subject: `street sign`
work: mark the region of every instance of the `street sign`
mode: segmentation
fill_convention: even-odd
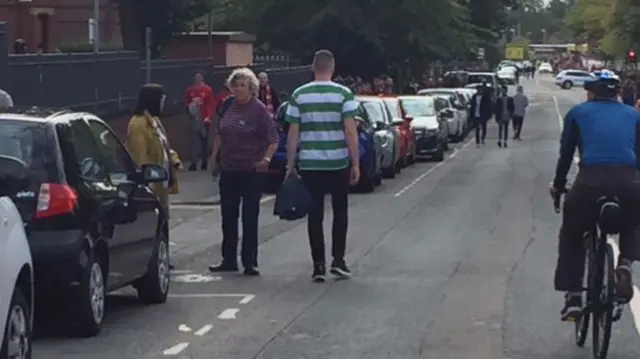
[[[522,46],[512,45],[507,45],[506,47],[505,54],[505,58],[509,60],[515,60],[519,61],[524,60],[525,50],[526,49]]]

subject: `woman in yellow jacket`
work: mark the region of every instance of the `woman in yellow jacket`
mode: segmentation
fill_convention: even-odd
[[[161,85],[147,84],[142,87],[140,91],[137,105],[133,115],[128,125],[126,144],[129,151],[138,165],[150,163],[161,166],[167,170],[170,179],[164,183],[155,183],[151,185],[169,219],[169,194],[178,193],[178,186],[175,169],[181,166],[180,160],[175,152],[171,150],[165,130],[158,117],[163,109],[166,96]]]

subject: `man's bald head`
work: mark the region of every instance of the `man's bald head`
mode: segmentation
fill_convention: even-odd
[[[318,74],[332,74],[334,70],[335,66],[335,59],[333,53],[328,50],[324,49],[316,52],[314,55],[312,66],[313,71]]]

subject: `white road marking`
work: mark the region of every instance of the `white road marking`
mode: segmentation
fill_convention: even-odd
[[[163,351],[163,355],[168,356],[174,356],[179,354],[183,351],[189,346],[189,342],[181,342]]]
[[[218,316],[219,319],[225,320],[236,319],[236,316],[239,311],[239,309],[235,308],[230,308],[223,310]]]
[[[231,293],[233,294],[221,293],[199,293],[195,294],[169,294],[169,297],[174,298],[246,298],[247,296],[251,296],[251,294],[239,294]]]
[[[194,273],[189,274],[179,275],[178,276],[172,277],[172,281],[176,282],[187,283],[207,283],[215,281],[221,281],[223,277],[219,276],[213,276]]]
[[[637,332],[640,334],[640,290],[636,284],[633,287],[634,294],[629,306],[634,322],[634,326]],[[554,101],[559,124],[561,129],[563,128],[563,118],[560,112],[558,102],[555,96],[553,96]],[[611,244],[614,252],[614,259],[617,263],[618,256],[620,252],[617,243],[612,240],[607,241]],[[574,157],[574,162],[578,163],[580,158]]]
[[[193,271],[191,270],[186,270],[172,269],[171,272],[171,274],[176,275],[181,275],[193,273]]]
[[[192,329],[186,325],[185,324],[181,324],[178,326],[178,330],[181,332],[183,332],[187,333],[192,331]]]
[[[394,197],[398,197],[402,195],[429,175],[439,168],[448,161],[454,158],[457,154],[470,145],[474,141],[469,141],[459,149],[455,151],[450,155],[446,157],[444,161],[438,163],[427,171],[419,176],[412,182],[408,185],[401,189],[401,190],[394,194]]]
[[[244,297],[239,301],[239,304],[247,304],[252,301],[255,297],[255,295],[248,295]]]
[[[194,333],[197,336],[203,336],[213,329],[213,325],[211,324],[207,324],[209,325],[206,325],[201,328]]]

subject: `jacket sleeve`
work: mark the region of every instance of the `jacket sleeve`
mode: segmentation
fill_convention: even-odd
[[[148,146],[146,133],[147,131],[147,125],[137,117],[134,117],[130,120],[127,131],[126,145],[134,160],[139,165],[151,162],[149,158],[147,150]]]
[[[566,115],[563,122],[564,123],[560,141],[560,151],[555,173],[555,177],[553,183],[554,188],[559,189],[565,189],[567,182],[566,178],[570,168],[576,148],[579,142],[579,129],[575,117],[575,112],[573,108]]]

